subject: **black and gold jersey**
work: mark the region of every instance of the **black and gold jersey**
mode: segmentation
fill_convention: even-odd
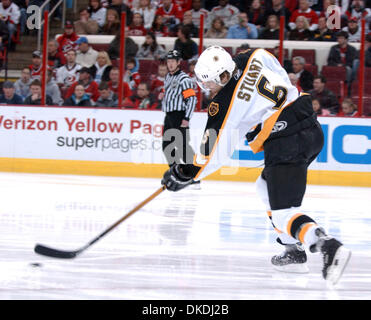
[[[250,140],[249,144],[254,153],[264,150],[263,145],[273,131],[285,128],[274,128],[283,110],[295,101],[300,95],[296,87],[292,85],[286,72],[275,57],[263,49],[256,49],[238,55],[234,58],[237,68],[231,80],[217,93],[208,106],[208,119],[203,137],[200,152],[194,156],[193,165],[189,165],[183,169],[197,179],[201,179],[217,170],[228,161],[241,139],[245,139],[246,133],[253,131],[258,127],[259,129]]]

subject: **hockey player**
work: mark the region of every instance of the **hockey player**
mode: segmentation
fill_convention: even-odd
[[[195,155],[192,164],[176,164],[166,171],[161,182],[169,191],[178,191],[192,183],[193,179],[200,180],[220,168],[231,156],[236,146],[233,138],[238,134],[239,141],[246,137],[254,154],[264,149],[265,167],[256,184],[258,193],[267,207],[268,215],[278,235],[277,241],[285,247],[283,254],[274,256],[271,261],[275,268],[279,268],[283,271],[307,272],[306,262],[307,258],[303,244],[307,245],[312,253],[319,251],[323,254],[323,278],[334,284],[338,281],[352,253],[336,239],[326,234],[324,229],[318,225],[312,218],[302,212],[300,208],[306,187],[307,169],[323,147],[323,134],[312,108],[311,97],[306,94],[300,94],[295,86],[291,85],[288,75],[273,55],[262,49],[249,50],[240,54],[233,58],[220,46],[211,46],[204,51],[199,58],[195,68],[196,77],[201,88],[210,90],[213,97],[208,108],[208,118],[201,146],[201,153]]]

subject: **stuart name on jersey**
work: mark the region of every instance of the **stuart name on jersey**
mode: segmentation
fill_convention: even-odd
[[[251,95],[254,91],[256,82],[259,76],[262,69],[262,64],[263,63],[255,58],[251,61],[251,64],[248,70],[248,71],[244,77],[241,85],[237,93],[237,98],[244,100],[248,102],[251,98]]]
[[[275,57],[263,49],[257,49],[247,54],[243,54],[239,59],[238,55],[235,60],[239,69],[232,80],[214,97],[209,106],[209,116],[201,149],[205,151],[195,157],[193,165],[199,167],[198,172],[194,179],[201,179],[220,168],[222,163],[227,164],[239,142],[245,138],[246,133],[251,131],[260,124],[261,130],[249,144],[254,153],[262,151],[264,142],[270,135],[279,116],[283,110],[299,97],[298,90],[291,83],[286,72]]]

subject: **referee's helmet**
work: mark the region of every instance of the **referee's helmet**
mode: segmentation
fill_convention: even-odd
[[[179,51],[177,50],[170,50],[167,54],[166,59],[170,59],[181,60],[181,55]]]

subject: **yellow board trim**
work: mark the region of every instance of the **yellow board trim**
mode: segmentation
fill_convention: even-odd
[[[164,164],[140,164],[121,162],[66,160],[32,159],[8,158],[0,158],[0,172],[7,172],[34,173],[57,174],[66,174],[85,175],[102,176],[135,177],[162,178],[163,174],[169,167]],[[328,171],[320,170],[308,170],[308,184],[323,185],[353,186],[364,187],[371,187],[371,172]],[[262,168],[232,167],[224,167],[207,177],[206,180],[218,180],[248,182],[255,182],[261,173]]]

